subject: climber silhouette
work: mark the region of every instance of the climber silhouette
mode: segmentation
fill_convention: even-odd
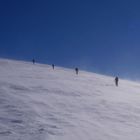
[[[119,78],[117,77],[115,77],[115,85],[118,86]]]
[[[79,70],[78,68],[75,68],[76,73],[78,76]]]
[[[56,65],[52,64],[52,67],[54,71],[54,66]]]
[[[33,64],[35,64],[35,59],[32,59]]]

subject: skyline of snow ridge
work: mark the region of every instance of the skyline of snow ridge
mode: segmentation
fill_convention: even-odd
[[[139,73],[140,65],[139,61],[140,59],[140,38],[139,40],[140,32],[140,1],[124,0],[118,0],[114,1],[110,0],[92,0],[88,1],[74,0],[60,0],[62,1],[54,0],[23,0],[25,1],[17,0],[1,0],[0,3],[0,57],[3,57],[11,59],[20,59],[26,61],[30,60],[34,58],[41,63],[51,64],[53,63],[59,66],[67,67],[71,68],[76,67],[87,71],[96,72],[106,75],[117,76],[124,78],[129,78],[135,80],[140,80],[140,71]]]

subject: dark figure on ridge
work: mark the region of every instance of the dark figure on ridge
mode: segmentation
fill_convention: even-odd
[[[115,77],[115,82],[116,86],[118,86],[119,78],[117,77]]]
[[[35,64],[35,59],[32,59],[33,64]]]
[[[78,76],[79,70],[78,68],[75,68],[76,73]]]
[[[54,71],[54,66],[56,65],[52,64],[52,67]]]

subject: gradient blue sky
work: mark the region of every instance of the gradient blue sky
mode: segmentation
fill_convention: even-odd
[[[131,0],[0,0],[0,57],[26,60],[30,61],[34,57],[39,62],[51,64],[53,63],[57,65],[71,68],[78,66],[79,68],[104,74],[117,75],[124,77],[136,79],[140,79],[140,0]]]

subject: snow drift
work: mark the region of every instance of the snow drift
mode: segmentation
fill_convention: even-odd
[[[115,87],[114,82],[114,78],[87,72],[81,71],[78,76],[75,74],[74,70],[56,67],[54,71],[50,65],[37,64],[33,65],[32,63],[0,59],[0,140],[140,140],[140,84],[135,82],[121,80],[119,87]]]

